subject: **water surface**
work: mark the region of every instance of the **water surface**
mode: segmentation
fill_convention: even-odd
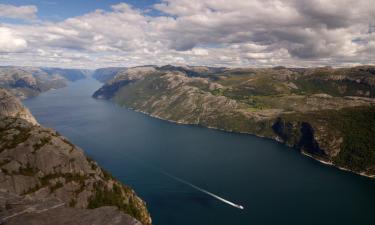
[[[178,125],[160,120],[117,106],[111,102],[91,98],[92,93],[102,85],[91,78],[72,83],[66,88],[48,92],[24,102],[41,124],[57,130],[83,149],[91,157],[120,180],[134,188],[138,194],[146,201],[155,225],[248,225],[252,224],[267,225],[284,224],[291,225],[328,224],[375,225],[375,181],[333,168],[322,164],[278,143],[249,135],[234,134],[192,126]],[[231,201],[244,206],[244,210],[237,209],[174,179],[160,172],[164,171]]]

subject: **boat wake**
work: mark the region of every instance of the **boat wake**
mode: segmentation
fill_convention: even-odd
[[[169,177],[173,179],[189,186],[212,197],[229,205],[236,208],[243,210],[244,208],[242,205],[236,204],[219,196],[214,194],[195,185],[189,182],[177,177],[170,174],[164,171],[160,171],[160,172]]]
[[[152,170],[157,171],[179,182],[187,185],[214,198],[231,206],[242,210],[245,208],[242,205],[236,204],[219,196],[214,194],[195,185],[189,182],[175,176],[161,169],[156,167],[149,164],[147,164],[134,155],[122,154],[128,158],[132,158],[132,160],[137,162],[141,165]],[[82,134],[77,132],[72,128],[71,128],[71,132],[75,132],[78,135],[83,138],[85,138]],[[66,127],[69,128],[70,128],[70,127]]]

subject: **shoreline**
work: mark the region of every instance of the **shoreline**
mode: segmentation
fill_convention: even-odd
[[[333,162],[329,161],[325,161],[321,159],[316,158],[312,155],[307,153],[308,152],[302,151],[301,150],[301,154],[305,156],[313,159],[327,166],[333,167],[343,171],[350,172],[350,173],[358,175],[372,179],[374,179],[375,177],[375,175],[371,175],[363,172],[359,173],[358,173],[347,168],[335,165]]]
[[[254,133],[244,132],[238,132],[215,127],[198,125],[199,124],[186,123],[165,119],[159,116],[154,115],[150,113],[140,110],[120,105],[115,102],[114,101],[115,104],[120,106],[121,107],[131,110],[135,112],[141,113],[150,117],[153,118],[172,123],[179,125],[185,125],[196,126],[198,127],[211,129],[228,133],[237,134],[251,135],[256,137],[263,138],[275,141],[276,142],[285,146],[290,147],[286,145],[277,137],[274,138],[255,134]],[[300,150],[300,153],[305,156],[313,159],[317,161],[326,166],[334,167],[334,168],[357,175],[372,179],[375,179],[375,175],[371,175],[364,172],[360,172],[360,173],[354,171],[347,168],[335,165],[333,162],[320,159],[302,150]]]

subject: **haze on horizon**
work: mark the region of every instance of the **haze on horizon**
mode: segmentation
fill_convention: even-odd
[[[316,66],[350,66],[364,64],[375,64],[375,9],[371,0],[227,0],[139,0],[119,1],[115,0],[101,1],[69,0],[65,1],[3,0],[0,3],[0,65],[44,66],[57,67],[88,68],[92,69],[101,67],[122,66],[178,64],[238,67],[242,66],[263,67],[282,65],[303,67]]]

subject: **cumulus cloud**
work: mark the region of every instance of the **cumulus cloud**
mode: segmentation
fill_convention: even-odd
[[[375,18],[375,12],[369,0],[354,1],[350,0],[310,0],[306,1],[296,0],[285,1],[271,0],[262,0],[244,1],[240,0],[222,1],[208,0],[204,1],[192,0],[166,0],[159,4],[155,4],[155,8],[176,17],[174,25],[165,27],[165,32],[171,41],[170,47],[179,50],[186,50],[200,44],[241,43],[248,42],[261,45],[266,45],[272,48],[285,48],[292,56],[300,58],[328,57],[339,53],[343,49],[351,45],[353,37],[365,35],[371,23]]]
[[[27,42],[23,39],[18,37],[9,29],[4,27],[0,27],[0,53],[15,52],[21,51],[27,48]]]
[[[351,64],[375,64],[375,54],[375,9],[369,0],[241,0],[165,0],[154,5],[154,9],[160,11],[162,16],[149,16],[146,12],[124,3],[113,5],[110,11],[98,10],[81,16],[70,18],[60,22],[45,21],[40,23],[23,25],[12,24],[2,25],[8,40],[13,40],[13,48],[7,47],[7,55],[0,55],[1,63],[16,64],[22,60],[34,65],[46,65],[64,63],[60,66],[85,67],[130,66],[146,64],[180,64],[226,66],[273,66],[277,65],[294,66],[305,66],[328,65],[339,66]],[[22,49],[22,54],[18,53]]]
[[[17,6],[6,4],[0,4],[0,17],[10,18],[17,19],[36,19],[37,17],[36,15],[38,10],[36,6],[33,5]]]

